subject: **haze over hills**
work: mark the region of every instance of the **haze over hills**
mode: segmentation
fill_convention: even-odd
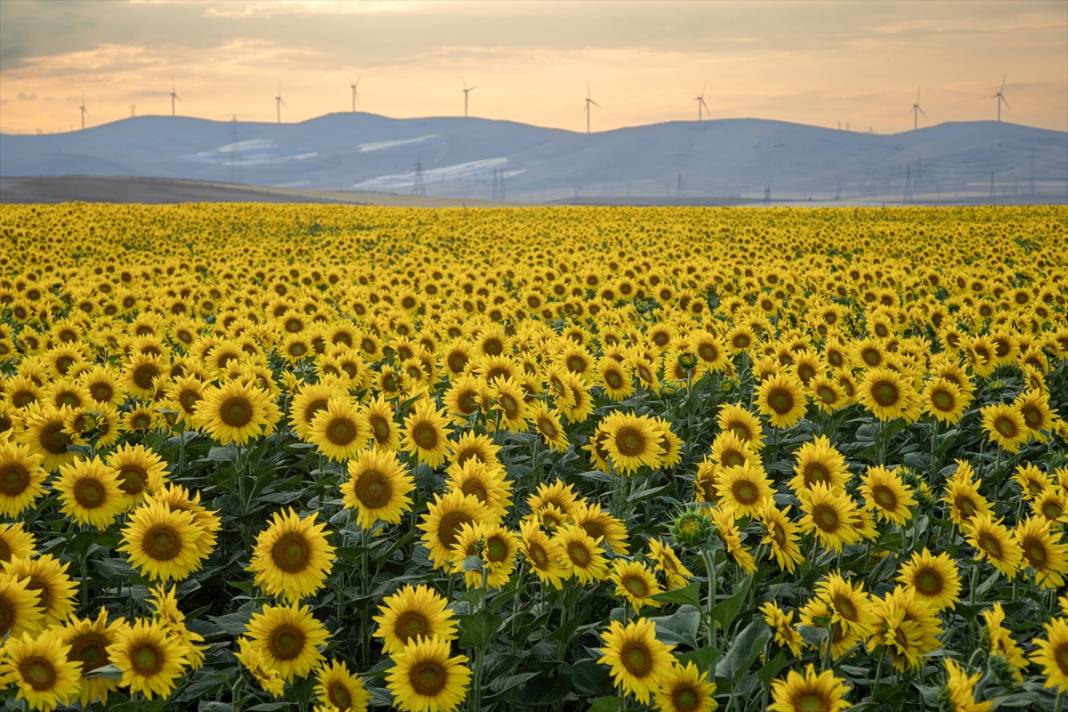
[[[641,198],[764,197],[766,189],[777,198],[828,200],[833,198],[902,197],[906,188],[917,198],[988,197],[992,179],[996,196],[1037,195],[1047,202],[1068,202],[1068,133],[997,122],[957,122],[890,135],[859,133],[761,119],[732,119],[669,122],[588,134],[478,118],[444,117],[397,119],[361,112],[331,114],[294,124],[213,121],[186,117],[142,116],[73,132],[42,135],[0,135],[0,176],[138,176],[232,182],[305,189],[413,193],[422,185],[428,196],[543,201],[579,198]]]

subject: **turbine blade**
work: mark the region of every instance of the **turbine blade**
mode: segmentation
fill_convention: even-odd
[[[927,115],[924,110],[920,107],[918,107],[919,113],[923,115],[926,119],[927,117]]]
[[[700,103],[704,106],[705,110],[710,111],[710,109],[705,101],[702,96]]]
[[[468,88],[468,91],[472,91],[476,89],[478,87],[474,86],[471,86],[473,87]]]
[[[1006,98],[1002,95],[999,99],[1005,104],[1006,108],[1011,108]]]
[[[590,98],[590,103],[600,108],[600,104],[599,104],[595,101],[591,99]]]
[[[1000,90],[1003,94],[1005,86],[1007,78],[1007,74],[1003,74],[1003,81]]]

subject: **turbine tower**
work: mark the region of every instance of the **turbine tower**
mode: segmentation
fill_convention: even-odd
[[[80,106],[79,106],[81,118],[81,129],[84,130],[85,128],[85,117],[88,112],[86,105],[84,93],[82,99]]]
[[[281,94],[280,81],[278,87],[278,92],[275,98],[276,106],[276,123],[280,124],[280,112],[282,106],[287,106],[282,98]]]
[[[175,90],[174,80],[172,77],[172,89],[169,95],[171,99],[172,111],[172,117],[176,116],[175,105],[175,101],[181,101]]]
[[[473,86],[469,87],[466,84],[465,80],[461,77],[462,85],[463,83],[464,105],[464,117],[467,118],[468,116],[468,110],[469,92],[474,90],[477,87]]]
[[[703,120],[703,110],[710,110],[705,102],[704,95],[705,88],[708,86],[706,81],[700,94],[692,99],[697,102],[698,110],[698,121]]]
[[[1001,108],[1003,102],[1006,108],[1011,108],[1004,95],[1006,80],[1008,75],[1003,75],[1003,81],[1001,86],[993,96],[996,100],[997,104],[997,121],[1001,122]]]
[[[918,129],[918,115],[923,114],[927,118],[926,114],[920,105],[919,101],[920,97],[920,90],[918,87],[917,92],[917,96],[911,110],[914,116],[914,130]]]
[[[354,82],[350,80],[350,86],[352,93],[352,112],[355,113],[356,111],[356,106],[358,99],[358,85],[363,76],[357,78]]]
[[[591,97],[590,86],[588,81],[587,83],[587,96],[585,100],[586,122],[586,133],[589,134],[591,130],[591,105],[600,108],[600,105],[594,100]]]
[[[136,116],[136,105],[134,104],[130,104],[129,106],[131,118]]]

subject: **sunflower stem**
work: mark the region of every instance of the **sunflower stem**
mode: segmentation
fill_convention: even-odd
[[[708,641],[711,648],[716,649],[717,643],[717,634],[715,622],[712,616],[712,611],[716,603],[717,591],[717,579],[715,565],[707,546],[701,548],[702,559],[706,572],[708,583],[708,593],[706,603],[705,619],[707,630]]]
[[[886,652],[885,646],[880,646],[880,652],[872,688],[871,697],[874,701],[878,699],[877,697],[881,680]]]
[[[936,446],[938,434],[939,424],[937,419],[932,422],[932,430],[930,452],[930,460],[929,464],[930,472],[930,484],[933,490],[937,488],[937,478],[939,469],[937,461]]]
[[[1058,692],[1054,712],[1062,712],[1065,696],[1065,692]]]

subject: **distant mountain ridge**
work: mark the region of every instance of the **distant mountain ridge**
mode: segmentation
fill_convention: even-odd
[[[1068,202],[1068,133],[999,122],[953,122],[891,135],[859,133],[763,119],[726,119],[668,122],[587,134],[482,118],[442,117],[399,119],[360,112],[331,114],[298,123],[225,122],[185,117],[142,116],[67,133],[30,136],[0,133],[0,176],[148,176],[315,189],[425,193],[444,197],[538,201],[603,197],[787,196],[828,200],[834,196],[927,195],[1043,194],[1053,202]]]

